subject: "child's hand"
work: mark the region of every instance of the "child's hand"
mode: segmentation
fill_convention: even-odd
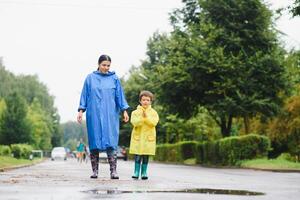
[[[147,117],[146,112],[144,110],[142,115],[145,119]]]

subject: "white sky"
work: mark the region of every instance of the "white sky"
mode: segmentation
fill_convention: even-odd
[[[124,76],[132,65],[139,65],[140,61],[145,58],[146,42],[155,31],[168,32],[172,29],[169,23],[168,15],[173,9],[181,6],[181,0],[62,0],[0,0],[0,55],[3,59],[6,69],[16,74],[37,74],[42,82],[46,84],[49,89],[50,94],[55,96],[55,105],[58,109],[62,122],[76,119],[80,93],[83,82],[87,74],[95,70],[97,66],[97,60],[100,54],[109,54],[113,60],[111,70],[116,71],[119,77]],[[291,19],[289,15],[280,19],[277,24],[278,29],[288,35],[283,38],[289,48],[300,49],[300,17]],[[267,0],[276,8],[290,4],[291,0]]]

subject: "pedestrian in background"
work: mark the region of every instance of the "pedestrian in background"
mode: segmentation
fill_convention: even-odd
[[[81,163],[82,163],[82,162],[84,155],[83,156],[84,152],[85,144],[83,142],[81,137],[80,140],[77,145],[76,149],[77,153],[76,156],[77,154],[77,161]]]
[[[141,179],[145,180],[148,179],[147,170],[150,155],[155,155],[156,145],[156,130],[155,128],[159,120],[159,117],[157,113],[151,106],[154,97],[152,93],[148,91],[141,91],[139,97],[139,101],[140,105],[137,106],[137,109],[132,112],[131,117],[131,121],[133,128],[131,135],[130,148],[129,153],[134,155],[135,162],[134,169],[134,174],[131,178],[138,179],[141,171]]]
[[[88,139],[92,169],[93,173],[90,178],[98,178],[99,158],[99,152],[106,151],[110,168],[110,179],[119,179],[116,169],[117,167],[117,156],[116,151],[118,146],[119,136],[119,115],[120,111],[123,111],[123,122],[129,122],[129,117],[126,111],[129,107],[127,103],[121,83],[115,72],[109,71],[111,64],[111,58],[106,55],[101,55],[98,60],[98,66],[97,70],[91,73],[86,77],[82,91],[78,111],[77,122],[82,123],[82,115],[86,110],[86,116]]]

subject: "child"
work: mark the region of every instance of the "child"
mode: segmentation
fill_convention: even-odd
[[[152,107],[151,109],[151,105],[153,98],[153,94],[148,91],[141,91],[139,98],[140,105],[138,105],[137,109],[132,112],[131,117],[131,121],[133,128],[131,135],[130,148],[129,154],[135,154],[135,161],[134,174],[131,178],[137,179],[139,178],[140,170],[141,168],[141,178],[144,180],[148,179],[147,172],[147,168],[149,159],[149,155],[155,155],[156,145],[156,132],[155,127],[159,121],[159,117],[156,111]]]

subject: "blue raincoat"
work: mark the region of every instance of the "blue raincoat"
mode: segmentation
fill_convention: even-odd
[[[116,72],[109,72],[106,74],[100,73],[99,71],[95,71],[86,77],[82,91],[78,111],[81,110],[86,111],[86,117],[88,136],[89,146],[90,150],[99,149],[97,150],[103,151],[109,148],[116,149],[118,145],[119,135],[119,113],[129,107],[125,98],[124,92],[119,79],[115,73]]]

